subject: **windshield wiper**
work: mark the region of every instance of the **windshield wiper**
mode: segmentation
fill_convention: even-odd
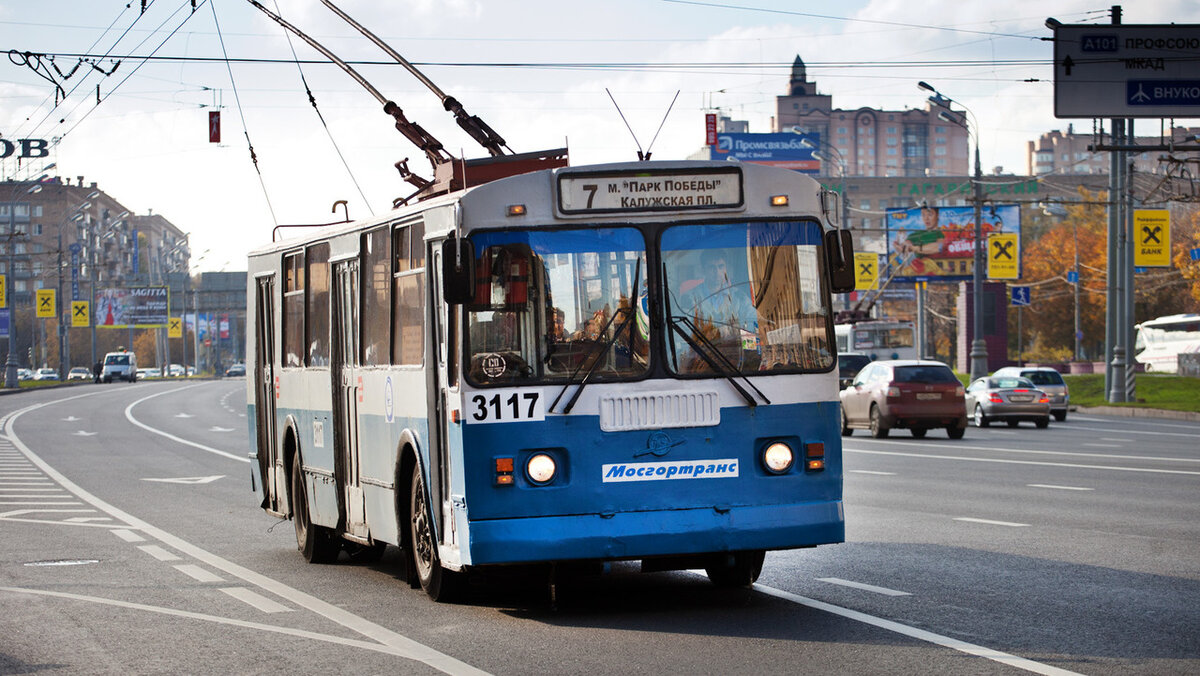
[[[574,406],[602,358],[607,354],[616,340],[635,315],[640,280],[641,256],[637,259],[629,307],[625,309],[625,315],[621,323],[595,355],[583,378],[578,383],[578,388],[564,407],[563,414],[568,414]],[[582,362],[572,374],[548,409],[552,414],[556,406],[569,386],[575,383],[575,377],[583,367]],[[602,336],[616,319],[621,310],[617,310],[600,331]],[[633,349],[633,332],[630,328],[630,348],[631,354]]]

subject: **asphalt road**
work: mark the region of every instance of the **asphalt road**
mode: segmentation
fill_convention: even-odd
[[[479,581],[463,604],[436,604],[409,588],[395,547],[377,564],[308,565],[296,551],[292,525],[263,515],[250,483],[243,380],[89,385],[0,396],[0,673],[326,673],[336,671],[464,674],[793,673],[1049,673],[1128,674],[1200,673],[1200,423],[1080,415],[1038,431],[1035,427],[968,429],[965,440],[952,441],[935,432],[918,441],[897,430],[889,440],[872,440],[860,431],[845,441],[847,542],[841,545],[768,554],[763,574],[753,590],[717,590],[696,572],[640,574],[634,565],[615,565],[607,574],[567,580],[553,603],[540,575],[499,574]]]

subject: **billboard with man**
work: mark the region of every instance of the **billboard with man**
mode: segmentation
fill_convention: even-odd
[[[888,209],[886,221],[888,249],[888,266],[896,272],[892,280],[908,282],[934,280],[966,280],[972,278],[975,237],[974,208],[970,206],[956,207],[936,207],[929,205],[907,209]],[[982,239],[985,247],[990,234],[1020,234],[1020,210],[1018,205],[987,205],[982,211]]]

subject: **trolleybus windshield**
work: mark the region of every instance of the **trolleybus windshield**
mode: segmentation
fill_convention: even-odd
[[[668,368],[679,374],[728,375],[728,366],[742,374],[832,369],[834,350],[825,288],[820,225],[813,221],[671,226],[663,231],[661,246],[667,298],[664,305],[673,334],[667,337]]]
[[[646,244],[640,231],[628,227],[578,230],[481,232],[472,236],[476,253],[476,291],[474,301],[467,305],[467,330],[468,378],[477,385],[568,381],[572,376],[588,372],[592,380],[624,380],[642,377],[650,366],[646,313]]]

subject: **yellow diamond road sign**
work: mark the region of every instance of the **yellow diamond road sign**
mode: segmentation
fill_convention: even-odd
[[[1134,236],[1135,240],[1134,265],[1138,267],[1171,267],[1170,254],[1170,211],[1163,209],[1141,209],[1134,211]]]
[[[993,234],[988,237],[987,252],[988,266],[987,270],[989,279],[1018,279],[1020,254],[1018,233],[1007,233],[1005,234]]]
[[[868,290],[876,288],[878,284],[878,255],[874,253],[855,252],[854,256],[855,262],[855,290]]]
[[[71,306],[71,326],[77,328],[90,326],[90,308],[89,301],[72,301]]]

